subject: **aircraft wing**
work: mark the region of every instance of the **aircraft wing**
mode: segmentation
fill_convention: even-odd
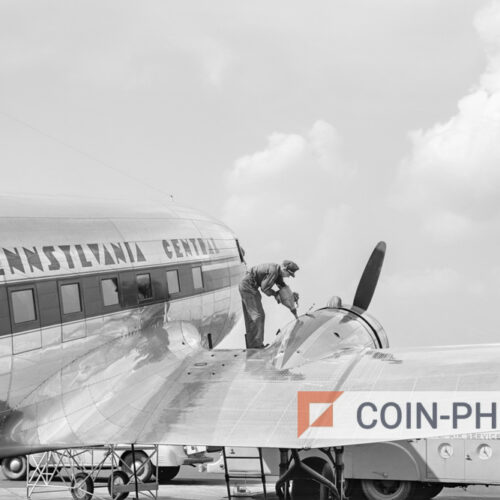
[[[195,350],[182,341],[164,346],[161,338],[146,338],[139,335],[114,341],[103,348],[95,349],[68,363],[55,352],[50,366],[28,353],[11,368],[12,379],[20,386],[11,385],[12,412],[5,413],[0,425],[3,439],[18,445],[65,447],[112,443],[152,443],[293,448],[333,446],[350,443],[348,438],[299,438],[297,434],[297,395],[299,391],[407,391],[468,390],[494,391],[500,387],[500,345],[487,345],[378,350],[359,347],[339,349],[316,360],[292,359],[280,365],[280,345],[263,350]],[[38,363],[38,384],[35,391],[24,370]]]

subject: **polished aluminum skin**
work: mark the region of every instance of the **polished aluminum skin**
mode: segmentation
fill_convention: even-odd
[[[116,262],[116,268],[125,269],[183,261],[202,262],[208,273],[213,267],[225,270],[226,277],[210,292],[115,312],[72,324],[73,334],[65,337],[63,324],[50,328],[4,336],[0,360],[0,431],[2,455],[25,453],[31,450],[115,443],[151,443],[292,448],[317,447],[346,444],[348,440],[306,440],[297,438],[297,392],[307,390],[329,391],[350,390],[497,390],[500,383],[500,345],[389,350],[385,333],[379,323],[361,308],[340,305],[311,312],[285,326],[266,350],[210,350],[206,339],[209,332],[217,345],[232,329],[241,315],[237,286],[246,268],[240,262],[234,234],[220,223],[198,213],[171,206],[148,214],[118,213],[116,208],[70,213],[56,207],[37,216],[0,218],[1,243],[6,249],[53,245],[69,245],[77,262],[77,246],[96,241],[105,245],[115,241],[138,243],[147,262]],[[219,253],[168,258],[161,241],[194,238],[213,239]],[[87,273],[90,267],[63,268],[64,257],[60,256],[61,269],[42,271],[35,269],[29,278],[46,278],[53,271],[59,276]],[[2,278],[7,283],[25,280],[0,261],[6,271]],[[27,341],[25,349],[14,338],[22,336],[39,338],[41,343]],[[101,269],[96,258],[91,268]]]

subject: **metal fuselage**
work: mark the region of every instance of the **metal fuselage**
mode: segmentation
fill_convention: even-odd
[[[241,308],[237,286],[246,269],[234,234],[223,224],[197,212],[175,206],[145,213],[121,212],[111,207],[99,208],[89,217],[84,210],[65,208],[58,209],[18,206],[5,209],[13,214],[0,219],[0,456],[40,448],[40,442],[18,443],[12,434],[16,425],[26,417],[41,424],[42,408],[29,404],[29,400],[37,391],[46,390],[46,381],[62,377],[61,387],[51,387],[52,405],[65,404],[55,400],[74,382],[73,378],[95,369],[88,364],[89,353],[101,358],[114,349],[122,350],[132,336],[142,336],[145,364],[163,356],[172,357],[172,366],[176,365],[175,360],[210,344],[217,345],[231,330],[239,318]],[[19,208],[28,215],[18,217]]]
[[[337,352],[340,365],[352,356],[352,347],[376,349],[388,346],[383,327],[361,310],[351,307],[331,307],[308,313],[284,327],[268,349],[248,354],[241,350],[210,352],[232,330],[242,313],[237,287],[247,269],[236,237],[225,225],[200,213],[174,205],[155,209],[84,206],[33,205],[0,201],[0,289],[0,456],[24,454],[45,449],[114,443],[217,444],[228,437],[229,421],[225,416],[241,395],[237,387],[257,387],[263,376],[279,381],[300,381],[305,373],[324,370],[317,362]],[[257,419],[254,423],[262,441],[267,433],[266,427]],[[233,443],[246,445],[252,438],[247,432]],[[286,435],[296,434],[291,420]],[[215,415],[208,423],[206,411],[208,407]],[[296,395],[293,383],[288,389]]]

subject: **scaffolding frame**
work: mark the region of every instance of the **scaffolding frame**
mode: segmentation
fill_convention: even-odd
[[[115,445],[56,450],[30,456],[27,460],[27,472],[26,495],[29,500],[33,495],[54,492],[59,492],[63,489],[69,490],[74,499],[83,500],[104,500],[125,498],[126,494],[135,493],[137,500],[142,496],[154,500],[158,500],[158,445],[141,446],[141,450],[147,452],[149,460],[154,468],[155,481],[142,482],[140,475],[146,465],[146,462],[136,469],[135,446]],[[132,455],[132,466],[127,465],[122,458],[124,451],[130,451]],[[96,481],[103,472],[110,472],[107,482]],[[101,495],[94,491],[99,488],[105,488],[106,492]],[[96,451],[100,451],[100,459],[97,455]],[[90,461],[87,459],[90,452]],[[34,464],[32,468],[30,461]]]

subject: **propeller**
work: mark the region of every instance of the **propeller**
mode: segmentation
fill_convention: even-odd
[[[382,241],[377,244],[370,257],[366,265],[357,288],[354,299],[353,305],[363,310],[367,310],[371,301],[379,278],[385,255],[386,249],[386,243]]]

